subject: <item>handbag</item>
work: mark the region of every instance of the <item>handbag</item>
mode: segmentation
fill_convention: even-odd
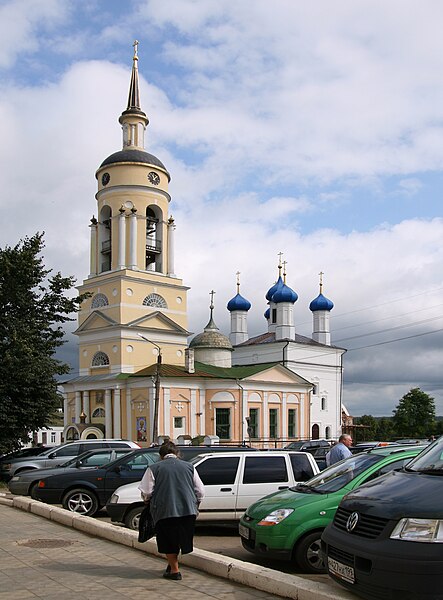
[[[150,510],[150,505],[151,504],[147,503],[140,514],[139,525],[138,542],[142,543],[147,541],[155,535],[155,528],[152,516]]]

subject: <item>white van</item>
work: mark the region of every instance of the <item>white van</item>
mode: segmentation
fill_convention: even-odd
[[[267,495],[293,486],[300,482],[306,481],[318,473],[319,469],[314,458],[308,452],[288,451],[266,451],[243,452],[211,453],[197,456],[190,461],[195,467],[205,486],[205,497],[200,506],[198,521],[238,521],[248,506]],[[138,489],[139,481],[119,487],[114,493],[106,506],[107,511],[113,522],[121,522],[131,529],[137,529],[139,516],[143,507],[140,491]]]

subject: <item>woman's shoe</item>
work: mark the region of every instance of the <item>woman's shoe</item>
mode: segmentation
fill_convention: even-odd
[[[163,578],[176,581],[181,580],[182,580],[182,576],[180,572],[175,573],[167,572],[166,572],[163,574]]]

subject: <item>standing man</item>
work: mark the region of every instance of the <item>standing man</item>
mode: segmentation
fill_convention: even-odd
[[[349,448],[352,444],[352,437],[348,434],[342,434],[339,439],[338,443],[334,446],[331,449],[326,455],[326,462],[327,466],[330,466],[352,455],[352,454]]]

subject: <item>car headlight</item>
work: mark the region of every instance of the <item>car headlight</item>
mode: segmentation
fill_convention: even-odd
[[[5,471],[10,470],[11,466],[12,466],[11,463],[4,463],[0,466],[1,470]]]
[[[263,526],[271,526],[279,524],[281,522],[294,512],[294,509],[278,509],[272,512],[259,522],[256,524]]]
[[[109,503],[118,503],[119,499],[119,497],[118,495],[114,493],[111,497],[109,501]]]
[[[403,518],[398,522],[390,536],[391,539],[415,542],[434,543],[443,543],[443,520],[432,519]]]
[[[13,478],[12,476],[11,482],[18,481],[20,478],[20,476],[14,476]]]

